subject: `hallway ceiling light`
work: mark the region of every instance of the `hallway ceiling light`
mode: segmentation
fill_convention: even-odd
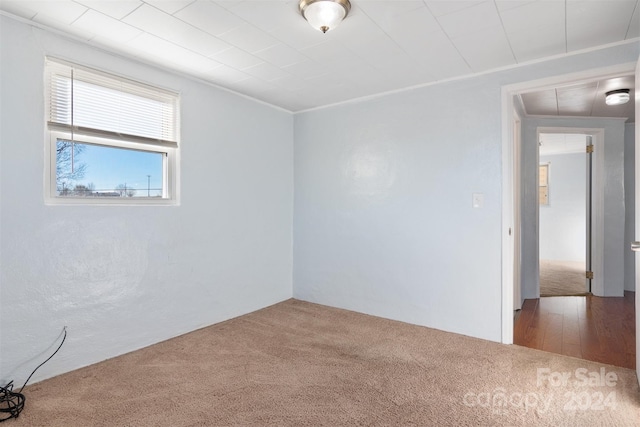
[[[299,8],[302,15],[309,23],[312,27],[324,33],[336,27],[347,15],[350,10],[351,5],[349,0],[300,0],[299,4]]]
[[[606,92],[606,105],[618,105],[626,103],[630,100],[630,94],[629,96],[630,90],[628,89],[620,89],[616,90]]]

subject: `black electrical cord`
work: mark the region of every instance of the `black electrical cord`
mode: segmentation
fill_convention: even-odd
[[[23,409],[24,409],[25,397],[22,393],[12,391],[13,387],[13,380],[4,387],[0,387],[0,422],[3,422],[9,419],[17,418]]]
[[[26,399],[22,391],[36,371],[53,357],[60,349],[64,343],[67,335],[66,325],[63,330],[64,334],[62,341],[52,355],[50,356],[33,370],[18,392],[13,392],[13,381],[11,381],[4,387],[0,386],[0,423],[10,419],[18,417],[24,408],[25,401]]]

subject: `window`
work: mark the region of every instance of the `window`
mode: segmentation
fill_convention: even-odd
[[[45,190],[47,202],[53,204],[177,204],[178,94],[109,74],[48,58],[46,62],[48,137],[46,148],[48,158]]]
[[[539,165],[539,205],[549,205],[549,163]]]

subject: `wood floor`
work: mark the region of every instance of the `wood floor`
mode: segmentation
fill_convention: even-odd
[[[525,300],[521,311],[516,314],[514,330],[514,344],[627,368],[635,369],[635,292],[625,292],[625,297],[566,296],[562,297],[545,297],[538,299]]]

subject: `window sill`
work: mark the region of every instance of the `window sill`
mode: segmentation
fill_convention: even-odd
[[[45,198],[45,205],[50,206],[179,206],[179,202],[174,199],[145,199],[141,198],[137,199],[123,198],[91,197],[82,198],[62,197],[49,198]]]

